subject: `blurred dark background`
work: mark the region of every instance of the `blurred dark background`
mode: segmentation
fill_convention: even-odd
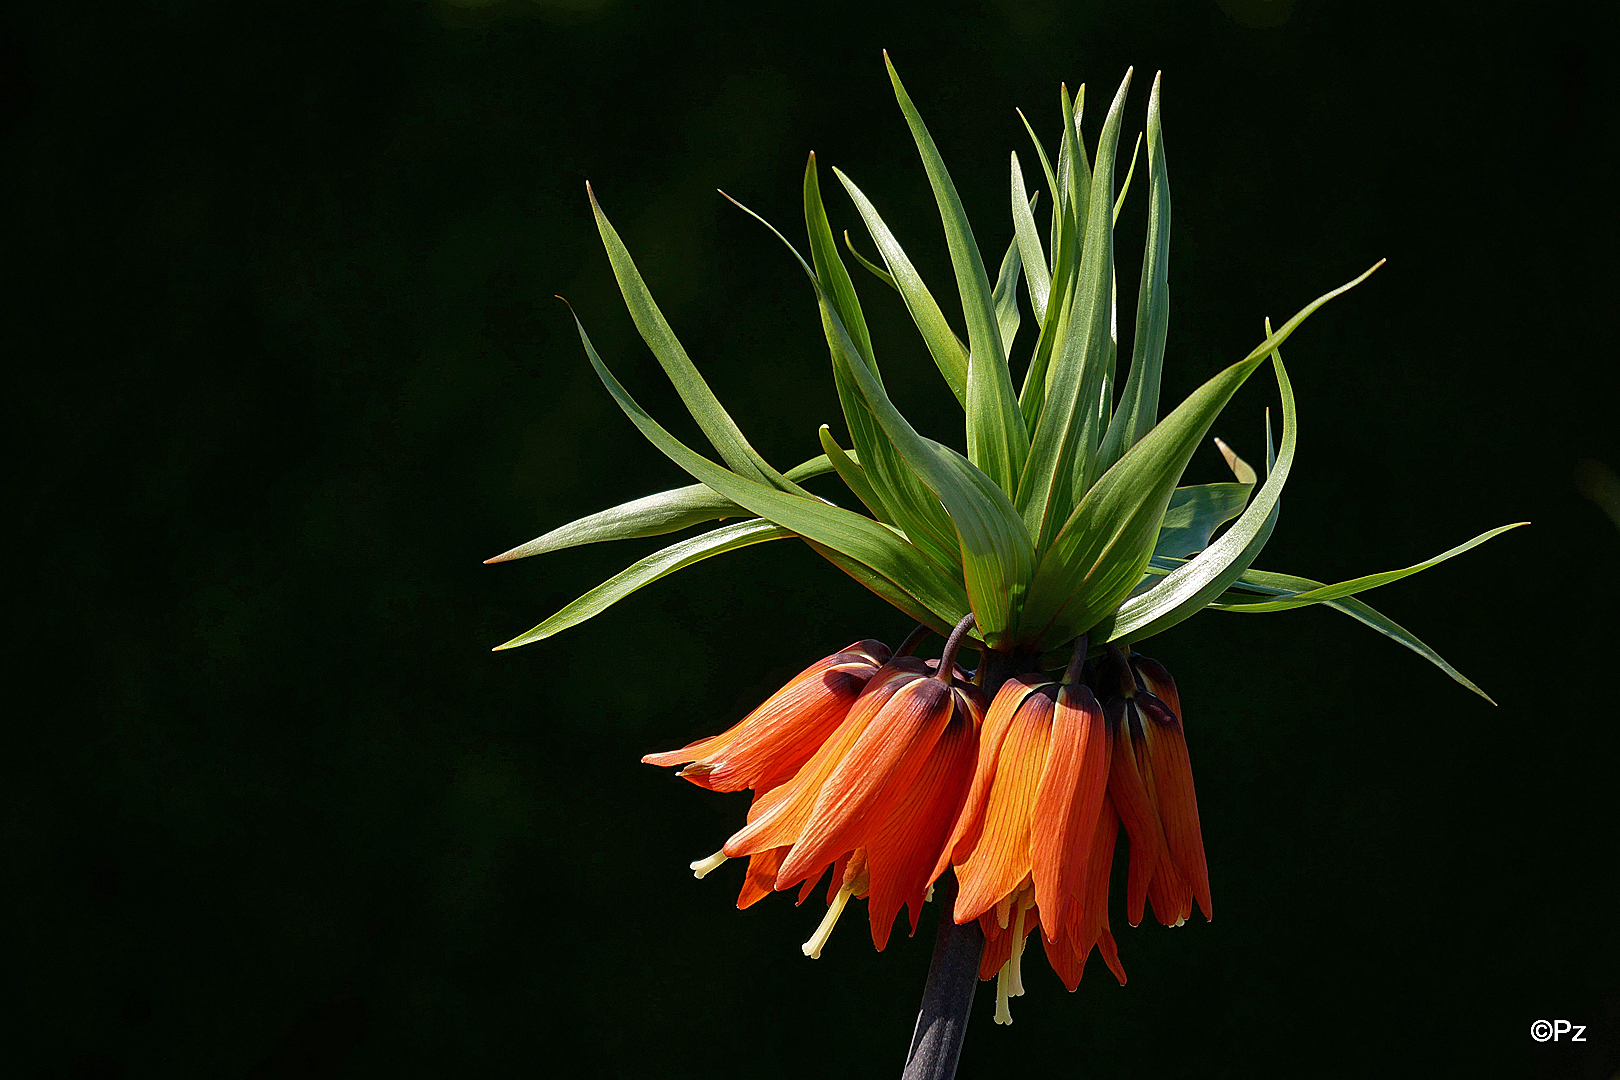
[[[169,2],[12,9],[5,76],[11,580],[4,904],[17,1076],[895,1076],[904,1057],[933,928],[875,955],[859,918],[847,919],[818,963],[798,952],[820,914],[777,896],[739,915],[735,864],[698,883],[686,869],[740,822],[745,799],[702,792],[637,760],[730,723],[807,662],[861,636],[903,637],[907,622],[798,544],[762,545],[666,579],[567,635],[507,654],[487,651],[662,542],[601,545],[497,567],[479,561],[584,512],[688,481],[635,434],[590,373],[556,293],[567,294],[628,386],[681,435],[694,432],[623,312],[582,191],[591,180],[693,356],[761,451],[782,467],[816,454],[815,425],[839,422],[812,296],[776,241],[713,194],[720,186],[798,236],[798,186],[807,150],[861,182],[942,296],[953,294],[938,219],[879,59],[888,47],[940,143],[987,254],[1004,250],[1009,148],[1037,175],[1015,105],[1052,139],[1059,80],[1090,84],[1089,138],[1123,69],[1135,64],[1127,147],[1161,68],[1174,205],[1167,402],[1252,348],[1262,326],[1386,256],[1382,272],[1314,317],[1288,347],[1303,431],[1285,513],[1261,565],[1331,580],[1409,564],[1509,520],[1535,524],[1370,598],[1494,694],[1493,709],[1405,650],[1326,609],[1257,617],[1205,613],[1150,644],[1183,687],[1219,920],[1171,931],[1113,921],[1131,983],[1119,988],[1095,962],[1073,997],[1036,961],[1012,1029],[993,1028],[983,990],[961,1075],[1592,1076],[1620,1069],[1615,663],[1620,531],[1575,483],[1580,460],[1616,464],[1610,16],[1598,6],[1277,1],[796,6],[790,12],[608,0],[232,5]],[[862,279],[886,374],[920,428],[959,440],[959,417],[892,295]],[[1253,461],[1273,387],[1262,375],[1214,429]],[[1121,222],[1122,299],[1134,298],[1144,204],[1137,186]],[[1589,1025],[1586,1046],[1537,1046],[1527,1028],[1540,1017]],[[860,224],[842,193],[828,193],[836,229]],[[1219,456],[1204,450],[1190,478],[1221,479]]]

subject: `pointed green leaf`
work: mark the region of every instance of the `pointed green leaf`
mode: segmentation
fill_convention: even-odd
[[[1019,248],[1030,300],[1037,324],[1044,322],[1051,285],[1050,273],[1037,231],[1033,213],[1034,200],[1029,197],[1015,151],[1011,156],[1011,202],[1016,242]]]
[[[1126,178],[1122,184],[1114,205],[1112,219],[1116,225],[1131,185],[1140,152],[1143,135],[1140,131],[1135,142]]]
[[[786,490],[801,490],[767,463],[747,441],[691,361],[651,295],[624,244],[595,199],[588,183],[587,191],[604,245],[633,321],[712,446],[731,469],[748,478]]]
[[[863,469],[837,444],[827,425],[821,425],[818,431],[818,437],[825,451],[825,456],[846,485],[877,519],[887,524],[894,524],[889,518],[883,502],[873,489]]]
[[[844,230],[843,235],[847,249],[860,265],[899,294],[901,290],[892,275],[886,270],[869,261],[855,249],[849,235],[848,230]]]
[[[1256,613],[1288,610],[1355,595],[1416,574],[1463,553],[1505,532],[1529,523],[1519,522],[1489,530],[1432,558],[1402,569],[1367,575],[1335,584],[1314,587],[1307,590],[1280,596],[1273,601],[1223,604],[1223,610]]]
[[[760,518],[719,528],[669,546],[639,561],[577,599],[532,629],[497,647],[494,651],[507,650],[548,638],[589,619],[648,584],[708,558],[744,547],[772,540],[791,538],[793,533]]]
[[[868,405],[851,372],[846,355],[837,345],[833,324],[838,319],[824,296],[815,271],[778,229],[744,205],[726,195],[728,200],[759,222],[785,245],[816,289],[833,367],[835,387],[872,493],[884,502],[884,520],[892,522],[938,567],[955,567],[960,559],[955,529],[938,500],[900,457]],[[807,225],[811,232],[831,232],[820,201],[813,160],[807,171],[805,189]]]
[[[1347,597],[1342,599],[1323,601],[1324,606],[1341,612],[1389,637],[1435,665],[1455,681],[1493,704],[1497,704],[1482,689],[1465,677],[1413,634],[1363,601]],[[1213,610],[1232,610],[1232,604],[1245,603],[1244,594],[1277,595],[1296,595],[1324,587],[1322,582],[1299,576],[1252,569],[1242,575],[1232,589],[1210,605]]]
[[[626,415],[657,448],[696,479],[759,516],[866,565],[932,611],[947,625],[953,625],[969,611],[967,596],[960,582],[947,575],[918,549],[888,527],[814,498],[772,489],[742,477],[693,452],[648,415],[603,364],[578,318],[576,322],[586,354],[597,374]],[[866,379],[876,381],[862,366]]]
[[[1156,75],[1148,109],[1149,219],[1139,291],[1130,371],[1117,408],[1098,454],[1098,468],[1107,469],[1151,429],[1157,419],[1160,382],[1169,315],[1168,268],[1171,207],[1161,123],[1160,76]]]
[[[1297,420],[1294,396],[1279,352],[1273,350],[1272,357],[1281,396],[1284,423],[1282,448],[1264,484],[1233,526],[1188,563],[1145,592],[1127,599],[1110,618],[1104,619],[1096,630],[1099,640],[1141,641],[1192,616],[1222,594],[1248,568],[1272,534],[1280,507],[1280,495],[1290,471],[1297,444]]]
[[[489,564],[511,561],[535,555],[598,542],[667,534],[703,522],[747,515],[747,511],[701,483],[654,494],[597,512],[552,530],[535,539],[485,561]],[[826,455],[821,455],[787,471],[786,476],[796,482],[826,474],[835,468]]]
[[[949,325],[943,312],[904,251],[870,201],[841,170],[834,167],[833,171],[853,200],[923,340],[951,391],[965,408],[967,398],[968,353]]]
[[[1061,351],[1053,356],[1047,376],[1047,399],[1035,427],[1031,451],[1016,498],[1037,550],[1044,550],[1089,486],[1088,468],[1101,432],[1098,426],[1098,403],[1103,382],[1112,314],[1112,175],[1122,110],[1130,79],[1128,72],[1114,99],[1100,137],[1076,285],[1068,302],[1073,306]]]
[[[1013,389],[997,325],[989,280],[977,245],[954,184],[923,121],[906,92],[892,63],[884,56],[897,99],[918,148],[938,204],[963,307],[969,347],[966,406],[968,416],[967,439],[969,460],[1008,493],[1015,491],[1029,449],[1028,434]]]
[[[993,295],[999,334],[1004,352],[1009,355],[1022,319],[1017,300],[1017,290],[1021,267],[1021,257],[1016,237],[1010,244],[999,269],[997,282]]]
[[[812,154],[807,166],[804,181],[804,211],[816,266],[812,269],[800,261],[817,292],[837,390],[853,442],[862,461],[869,492],[883,503],[879,518],[895,524],[940,567],[955,567],[960,560],[956,531],[940,502],[905,461],[862,393],[840,349],[835,323],[847,327],[837,289],[823,286],[824,272],[840,275],[854,292],[837,253],[821,196],[816,162]],[[882,384],[868,338],[864,349],[849,335],[850,345],[881,388]]]
[[[835,334],[833,352],[847,361],[847,368],[899,454],[948,512],[959,542],[962,573],[981,639],[993,648],[1000,648],[1011,631],[1033,567],[1032,552],[1019,515],[998,485],[954,450],[918,434],[894,405],[858,355],[834,313],[829,312],[818,285],[817,292],[827,320]]]
[[[1137,443],[1093,486],[1040,559],[1024,610],[1020,640],[1057,646],[1087,630],[1113,611],[1141,579],[1171,494],[1194,449],[1219,411],[1259,364],[1322,304],[1362,282],[1381,262],[1348,283],[1313,300],[1246,357],[1207,381]]]

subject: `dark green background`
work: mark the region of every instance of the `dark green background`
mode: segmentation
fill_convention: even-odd
[[[1281,523],[1261,565],[1330,580],[1408,564],[1508,520],[1535,524],[1372,598],[1497,696],[1494,710],[1409,653],[1324,609],[1257,618],[1206,613],[1151,644],[1182,684],[1219,920],[1172,931],[1114,923],[1131,983],[1122,990],[1095,964],[1073,997],[1037,962],[1013,1029],[993,1028],[981,993],[962,1075],[1611,1075],[1620,1027],[1614,670],[1620,533],[1572,483],[1578,458],[1616,462],[1609,21],[1584,5],[1276,3],[809,5],[787,15],[652,3],[206,4],[171,2],[14,13],[7,116],[12,578],[5,910],[17,1026],[4,1054],[40,1076],[894,1076],[907,1045],[933,927],[876,955],[852,918],[815,964],[798,951],[820,913],[779,898],[735,912],[736,866],[696,883],[685,869],[737,826],[745,798],[704,793],[636,760],[728,724],[806,662],[861,636],[902,637],[907,622],[797,544],[761,545],[664,581],[565,636],[509,654],[486,651],[650,549],[650,539],[487,568],[479,560],[597,507],[686,481],[626,423],[590,373],[556,293],[568,295],[627,385],[681,435],[694,434],[619,303],[582,191],[590,178],[694,357],[760,450],[783,467],[816,453],[814,426],[838,421],[812,296],[775,241],[712,193],[722,186],[793,233],[806,150],[864,185],[943,296],[951,289],[937,218],[879,60],[888,47],[937,137],[988,252],[1007,243],[1006,152],[1028,146],[1012,108],[1021,104],[1050,138],[1058,81],[1089,81],[1095,103],[1135,64],[1127,140],[1161,67],[1174,203],[1169,401],[1258,342],[1261,326],[1387,256],[1378,276],[1315,316],[1287,349],[1302,412],[1300,450]],[[957,440],[959,418],[894,298],[863,282],[888,380],[920,428]],[[1252,461],[1273,387],[1260,378],[1215,427]],[[1586,1065],[1527,1038],[1538,1017],[1590,1025]],[[1136,281],[1141,187],[1121,223],[1122,283]],[[843,196],[830,199],[835,227],[859,225]],[[1207,449],[1190,476],[1222,478]]]

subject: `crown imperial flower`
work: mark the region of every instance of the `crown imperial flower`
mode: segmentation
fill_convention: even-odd
[[[608,368],[576,315],[585,356],[628,420],[694,481],[571,522],[489,561],[506,561],[589,542],[663,534],[733,518],[643,558],[500,649],[540,641],[598,614],[650,583],[706,559],[759,543],[798,539],[927,631],[950,637],[937,665],[864,639],[814,664],[723,734],[646,758],[714,791],[754,791],[745,824],[713,857],[692,864],[700,878],[730,858],[749,857],[738,906],[797,886],[801,903],[830,870],[827,916],[804,950],[815,957],[850,899],[866,898],[874,942],[881,950],[902,905],[913,923],[936,878],[951,898],[906,1075],[944,1077],[952,1074],[973,982],[956,971],[998,978],[997,1020],[1011,1022],[1006,1000],[1022,992],[1023,943],[1038,927],[1049,964],[1072,991],[1093,948],[1125,983],[1108,916],[1109,872],[1121,830],[1130,849],[1124,910],[1135,926],[1150,902],[1157,920],[1174,927],[1213,907],[1179,692],[1166,669],[1133,647],[1204,610],[1264,614],[1324,603],[1424,657],[1466,688],[1486,696],[1413,634],[1357,598],[1360,593],[1424,571],[1516,526],[1501,526],[1416,565],[1330,584],[1254,566],[1276,524],[1297,448],[1297,406],[1279,348],[1318,308],[1362,282],[1382,263],[1311,301],[1163,415],[1159,399],[1169,314],[1170,195],[1158,76],[1154,78],[1142,136],[1116,189],[1130,71],[1109,102],[1094,142],[1083,136],[1084,93],[1061,88],[1055,154],[1025,121],[1046,194],[1043,229],[1017,153],[1010,155],[1011,234],[993,281],[952,179],[923,119],[885,55],[890,81],[940,210],[964,339],[871,199],[846,174],[832,170],[879,255],[871,262],[844,235],[849,257],[900,298],[965,419],[959,449],[919,433],[890,400],[861,298],[834,237],[813,153],[802,177],[808,258],[772,227],[806,275],[825,339],[849,448],[822,424],[817,455],[783,472],[763,458],[716,397],[653,298],[628,249],[587,184],[596,224],[632,319],[719,460],[691,449],[648,414]],[[1282,426],[1280,444],[1264,426],[1264,477],[1217,438],[1235,482],[1183,483],[1194,453],[1237,390],[1268,361],[1276,379]],[[1113,235],[1145,143],[1147,229],[1135,302],[1117,280]],[[804,485],[834,473],[849,495],[825,497]],[[971,678],[955,664],[959,649],[975,649],[982,659]],[[1132,330],[1122,379],[1121,322]],[[1018,342],[1026,313],[1033,316],[1033,342]]]

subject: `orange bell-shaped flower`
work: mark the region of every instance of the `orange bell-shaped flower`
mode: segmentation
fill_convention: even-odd
[[[988,940],[980,974],[986,978],[999,971],[997,1020],[1010,1023],[1005,999],[1022,994],[1021,959],[1025,936],[1038,922],[1050,947],[1060,948],[1066,924],[1077,921],[1086,898],[1090,857],[1103,809],[1111,746],[1103,712],[1091,690],[1079,681],[1087,648],[1082,638],[1062,682],[1037,674],[1015,676],[1003,684],[986,717],[973,784],[935,874],[951,864],[959,884],[953,915],[958,924],[978,918]],[[1103,869],[1103,894],[1106,901],[1106,873]]]
[[[895,916],[903,905],[909,909],[913,932],[935,867],[970,782],[985,703],[977,688],[957,682],[962,677],[953,660],[966,623],[953,634],[937,666],[904,656],[876,671],[840,726],[788,781],[757,798],[744,828],[727,841],[722,854],[731,858],[788,848],[775,877],[774,889],[783,890],[817,880],[832,866],[844,877],[823,926],[804,948],[815,956],[849,898],[867,897],[874,945],[885,947]]]
[[[767,790],[792,777],[839,725],[874,673],[891,658],[888,647],[868,638],[812,664],[726,732],[693,743],[680,750],[644,755],[643,762],[660,766],[685,765],[679,775],[697,785],[714,791]]]
[[[1132,926],[1141,922],[1144,899],[1151,900],[1156,917],[1165,925],[1180,926],[1191,914],[1194,899],[1206,918],[1212,918],[1212,903],[1190,764],[1175,684],[1161,664],[1135,653],[1128,658],[1120,651],[1105,664],[1100,677],[1104,685],[1118,689],[1105,706],[1116,749],[1108,787],[1131,842],[1127,890],[1127,914]]]

